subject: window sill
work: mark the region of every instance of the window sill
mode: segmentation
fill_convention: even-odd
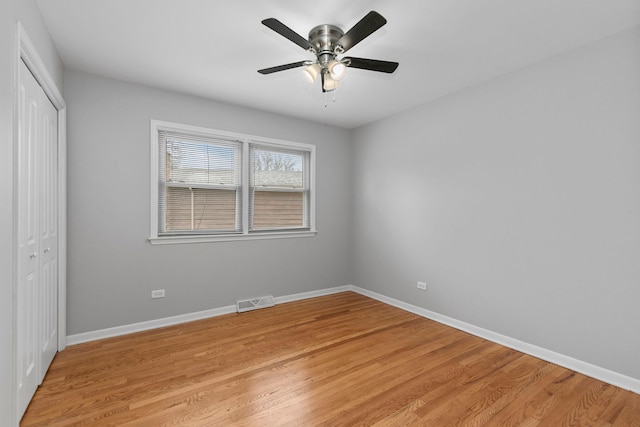
[[[296,231],[294,232],[269,232],[253,234],[233,235],[214,235],[192,236],[175,236],[149,237],[148,240],[151,245],[189,244],[194,243],[228,242],[235,241],[260,240],[299,238],[312,237],[316,235],[318,231]]]

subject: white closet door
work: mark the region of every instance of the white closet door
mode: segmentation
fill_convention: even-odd
[[[41,382],[57,349],[57,270],[58,266],[57,251],[57,205],[58,201],[57,186],[57,112],[27,67],[22,62],[19,79],[19,110],[18,175],[17,179],[18,197],[17,239],[18,249],[18,279],[16,299],[17,321],[17,367],[18,371],[17,392],[19,417],[23,414],[37,387]]]
[[[40,359],[39,384],[41,383],[57,351],[58,331],[58,126],[57,111],[41,89],[41,114],[39,127],[42,131],[38,156],[40,164],[40,188],[39,192],[40,206],[39,212],[40,220],[40,240],[39,297],[40,303],[39,318],[39,342],[40,346],[39,355]]]
[[[38,132],[39,86],[33,77],[27,78],[26,74],[31,74],[23,63],[21,65],[19,95],[19,115],[18,184],[18,261],[17,312],[17,337],[18,401],[20,414],[23,413],[39,383],[38,328],[38,319],[33,314],[38,312],[38,281],[39,265],[38,254],[39,226],[38,205],[38,181],[39,173],[36,154],[38,150]]]

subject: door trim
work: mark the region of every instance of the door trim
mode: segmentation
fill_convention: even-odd
[[[67,244],[66,197],[67,144],[66,135],[66,104],[58,88],[22,24],[17,20],[15,28],[14,72],[13,109],[13,143],[17,150],[19,142],[19,109],[18,90],[20,82],[20,62],[23,60],[57,111],[58,123],[58,229],[59,233],[58,250],[59,261],[58,276],[58,352],[66,348],[66,324],[67,254],[66,250]],[[17,371],[16,366],[17,336],[16,332],[17,318],[16,307],[17,281],[16,267],[14,265],[13,284],[13,321],[12,346],[14,355],[12,362],[14,375],[13,382],[13,405],[15,414],[17,406]],[[14,252],[17,240],[16,229],[17,216],[14,209]],[[15,210],[18,204],[13,203]],[[19,420],[15,420],[16,426]]]

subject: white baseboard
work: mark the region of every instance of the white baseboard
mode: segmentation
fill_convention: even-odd
[[[597,366],[590,364],[556,352],[543,348],[467,323],[440,314],[378,293],[354,286],[349,286],[350,290],[368,297],[440,323],[463,331],[487,340],[555,364],[633,392],[640,395],[640,380]]]
[[[67,345],[71,345],[113,337],[168,326],[189,322],[236,312],[236,305],[231,305],[223,307],[159,319],[114,327],[67,336]],[[351,290],[351,286],[341,286],[321,290],[276,297],[274,299],[275,303],[278,304],[311,298],[343,292]]]
[[[274,299],[277,305],[278,304],[306,299],[338,293],[350,291],[353,287],[349,285],[330,288],[328,288],[321,290],[307,292],[289,295],[287,296],[275,297]]]
[[[71,345],[113,337],[131,333],[144,331],[188,322],[237,312],[235,304],[228,306],[176,316],[114,327],[67,336],[67,346]]]
[[[572,370],[630,391],[640,394],[640,380],[551,351],[465,322],[371,291],[352,285],[331,288],[277,297],[274,298],[276,304],[280,304],[343,292],[352,291],[390,305],[482,338]],[[67,336],[67,345],[71,345],[143,331],[232,313],[236,312],[236,305],[232,305],[223,307],[192,313],[88,332]]]

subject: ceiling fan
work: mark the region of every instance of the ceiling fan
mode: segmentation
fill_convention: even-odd
[[[386,19],[376,11],[371,11],[345,33],[337,26],[325,24],[316,26],[310,31],[307,40],[275,18],[269,18],[262,21],[264,25],[316,56],[316,61],[309,60],[296,62],[258,70],[262,74],[268,74],[304,66],[304,74],[308,81],[313,84],[319,75],[322,83],[322,92],[329,92],[336,89],[339,81],[345,76],[347,67],[356,68],[387,73],[393,73],[399,64],[394,62],[352,57],[337,58],[387,23]]]

